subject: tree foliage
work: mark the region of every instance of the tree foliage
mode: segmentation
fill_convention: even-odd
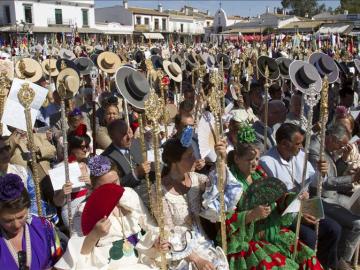
[[[289,9],[291,14],[298,16],[304,17],[306,14],[310,17],[322,12],[326,11],[326,7],[325,4],[323,4],[319,5],[318,0],[282,0],[281,4],[282,4],[283,8],[288,9]],[[359,0],[355,0],[353,1],[357,1]],[[351,1],[353,0],[348,0]]]
[[[360,4],[359,0],[340,0],[340,3],[341,11],[348,10],[349,13],[360,13]]]

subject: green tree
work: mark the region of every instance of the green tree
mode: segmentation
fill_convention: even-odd
[[[323,4],[319,5],[318,0],[282,0],[281,4],[282,4],[283,8],[288,9],[290,9],[290,12],[295,15],[298,16],[304,17],[306,14],[310,17],[322,12],[326,11],[326,6]],[[357,1],[359,0],[354,0]]]
[[[359,0],[340,0],[340,5],[342,13],[344,10],[348,10],[349,13],[360,13],[360,4]]]

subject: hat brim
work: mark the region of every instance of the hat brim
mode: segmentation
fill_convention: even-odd
[[[80,60],[80,59],[84,58],[87,59],[88,64],[86,68],[87,69],[82,70],[78,69],[79,73],[82,75],[89,75],[90,73],[90,72],[94,66],[94,65],[93,61],[89,58],[85,57],[82,57],[75,59],[74,62],[76,66]]]
[[[288,61],[285,59],[290,59],[285,57],[284,57],[280,57],[275,60],[278,65],[279,66],[285,61]],[[287,70],[287,74],[282,73],[281,69],[280,68],[280,67],[279,68],[280,74],[281,77],[285,79],[290,79],[289,73],[289,69]]]
[[[289,71],[290,79],[291,81],[294,85],[296,89],[304,93],[305,92],[309,89],[301,86],[296,77],[296,73],[305,65],[310,65],[317,77],[317,79],[314,84],[316,90],[321,91],[322,85],[322,80],[319,74],[314,66],[306,62],[299,60],[295,60],[290,64]]]
[[[14,65],[12,61],[8,60],[0,60],[0,73],[5,72],[6,74],[6,76],[9,80],[13,80],[14,76]]]
[[[269,68],[269,75],[268,79],[272,80],[276,80],[279,79],[280,75],[280,71],[275,59],[271,58],[267,56],[260,56],[257,60],[257,67],[261,75],[266,78],[265,72],[266,64],[276,66],[276,70],[275,72],[271,72]]]
[[[75,70],[78,74],[80,74],[74,62],[70,60],[66,59],[58,59],[56,63],[56,67],[59,71],[60,72],[62,71],[61,67],[61,63],[63,60],[66,65],[66,68],[70,68]]]
[[[148,85],[147,93],[142,100],[138,100],[134,98],[133,97],[129,92],[126,86],[125,82],[125,78],[134,72],[138,72],[137,70],[131,67],[125,66],[123,66],[117,70],[115,77],[115,81],[117,88],[118,91],[127,102],[131,105],[138,109],[143,110],[145,109],[145,101],[148,97],[150,93],[150,86]]]
[[[51,59],[45,59],[41,64],[42,68],[44,73],[49,76],[51,75],[51,77],[55,77],[59,74],[59,70],[56,67],[56,62],[57,60],[53,58]],[[48,64],[52,62],[55,62],[55,70],[51,71],[51,73],[46,69],[46,65],[48,62]]]
[[[121,61],[119,57],[119,56],[112,52],[107,51],[98,55],[97,60],[97,64],[100,69],[105,72],[109,74],[114,74],[118,69],[121,65]],[[102,61],[106,55],[111,55],[114,59],[115,60],[114,64],[112,68],[106,68],[102,65]]]
[[[173,63],[167,60],[164,60],[163,63],[163,67],[166,74],[173,80],[177,82],[181,82],[182,80],[182,72],[177,76],[176,77],[172,75],[172,74],[169,69],[169,66]],[[173,64],[174,64],[178,65],[174,62]],[[179,68],[181,69],[180,66]]]
[[[34,83],[40,80],[43,74],[42,66],[36,60],[29,58],[24,58],[23,60],[26,66],[27,65],[33,65],[35,68],[35,74],[31,77],[27,77],[24,79]],[[22,73],[20,71],[19,66],[20,60],[16,62],[15,68],[15,72],[17,76],[17,77],[21,78],[22,77]]]
[[[171,58],[171,62],[177,63],[176,61],[178,58],[178,62],[182,63],[180,64],[182,65],[179,65],[182,70],[182,71],[186,70],[186,66],[185,59],[181,58],[180,56],[175,54],[176,55],[172,55]]]
[[[72,60],[73,60],[77,57],[75,55],[72,51],[64,49],[61,49],[59,53],[59,57],[63,59]],[[70,56],[66,56],[65,53],[66,52],[68,52]]]
[[[189,59],[189,55],[191,54],[187,53],[185,55],[185,59],[188,64],[193,68],[198,66],[199,63],[198,62],[195,55],[194,54],[192,58],[196,61],[192,61]]]
[[[331,58],[332,61],[334,61],[334,66],[333,64],[334,69],[330,73],[326,73],[328,80],[329,83],[334,83],[337,79],[339,76],[339,70],[334,60],[329,56],[321,52],[315,52],[310,55],[308,62],[313,65],[314,65],[315,69],[316,67],[317,69],[316,64],[319,60],[319,59],[323,57],[327,57]],[[321,70],[322,74],[326,72]],[[320,75],[320,72],[319,73]]]
[[[57,77],[57,87],[59,86],[59,82],[66,76],[72,76],[76,78],[76,83],[73,89],[66,89],[68,90],[67,93],[71,93],[72,96],[68,96],[65,98],[70,98],[74,96],[75,96],[79,89],[80,83],[80,79],[77,71],[71,68],[66,68],[61,71]]]

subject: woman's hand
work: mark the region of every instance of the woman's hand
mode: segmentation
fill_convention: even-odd
[[[106,216],[97,222],[92,231],[93,234],[99,239],[107,235],[109,232],[111,226],[111,222]]]
[[[215,150],[218,156],[219,157],[223,160],[226,160],[227,154],[226,150],[227,146],[226,138],[222,138],[224,139],[219,140],[217,144],[215,146]]]
[[[72,193],[72,185],[74,185],[70,182],[64,184],[62,189],[64,196],[68,195]]]
[[[160,252],[167,252],[169,251],[171,247],[169,242],[165,241],[162,241],[160,244],[160,237],[159,237],[154,244],[153,247]]]
[[[304,191],[301,195],[300,193],[299,199],[301,200],[305,200],[309,199],[309,193],[306,191]]]
[[[250,211],[250,213],[249,213],[253,220],[259,220],[267,218],[270,215],[271,211],[271,207],[269,206],[264,205],[260,205]]]

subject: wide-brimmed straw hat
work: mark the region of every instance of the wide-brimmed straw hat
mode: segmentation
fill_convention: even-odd
[[[59,57],[63,59],[72,60],[76,58],[75,54],[71,51],[63,48],[59,51]]]
[[[173,80],[177,82],[181,82],[182,80],[182,70],[180,66],[177,63],[168,61],[169,60],[164,60],[163,62],[163,66],[164,70],[169,77]]]
[[[0,60],[0,74],[3,73],[5,73],[7,78],[10,80],[13,80],[14,76],[14,63],[12,61],[8,60]]]
[[[330,84],[334,82],[338,79],[339,75],[339,70],[334,60],[328,55],[321,52],[317,52],[310,55],[309,62],[310,63],[315,66],[315,67],[322,78],[326,77],[324,76],[326,75]]]
[[[119,56],[112,52],[107,51],[102,53],[97,57],[97,63],[99,68],[105,72],[109,74],[114,74],[116,71],[121,65],[121,61],[119,57]]]
[[[41,67],[40,63],[33,59],[29,58],[24,58],[16,62],[15,69],[15,71],[18,77],[33,82],[37,82],[42,77],[43,73],[42,67]]]
[[[297,89],[303,92],[307,91],[312,85],[317,91],[321,91],[322,85],[322,80],[316,68],[311,64],[307,62],[298,60],[294,60],[291,64],[289,68],[289,72],[290,78],[292,82],[296,88]]]
[[[94,67],[94,64],[90,58],[86,57],[81,57],[76,59],[75,58],[74,62],[76,66],[77,69],[81,75],[86,75],[90,74],[91,69]]]
[[[65,87],[66,92],[64,98],[71,98],[76,95],[79,89],[80,83],[80,79],[78,74],[77,71],[71,68],[66,68],[61,71],[57,77],[57,89],[59,94],[62,95],[61,92],[60,86],[62,82]]]
[[[57,60],[53,58],[48,58],[50,59],[46,59],[41,63],[42,67],[44,73],[49,76],[51,75],[51,77],[55,77],[59,74],[59,70],[57,69],[56,64]]]
[[[147,80],[144,75],[137,71],[133,68],[126,66],[122,66],[124,67],[119,68],[115,76],[115,81],[117,88],[119,92],[126,101],[131,105],[138,109],[145,109],[145,102],[150,92],[150,86]]]
[[[272,80],[276,80],[278,79],[280,75],[280,71],[275,59],[271,58],[267,56],[260,56],[257,60],[257,66],[260,73],[263,77],[266,77],[266,67],[268,67],[269,75],[268,74],[268,79]]]
[[[289,73],[289,68],[292,61],[290,58],[282,57],[280,57],[276,59],[276,62],[279,68],[281,78],[289,79],[290,78]]]

